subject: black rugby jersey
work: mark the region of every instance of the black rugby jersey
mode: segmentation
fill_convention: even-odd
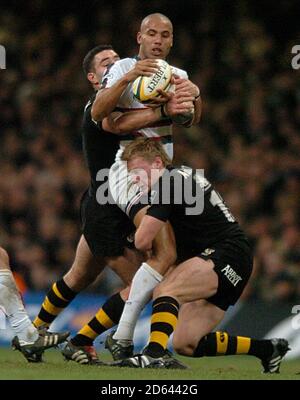
[[[92,119],[91,114],[91,110],[96,94],[94,94],[85,107],[82,124],[82,134],[83,152],[90,174],[91,180],[90,191],[95,194],[99,185],[104,182],[96,181],[96,177],[99,170],[104,169],[109,169],[114,162],[116,154],[119,148],[120,138],[119,136],[103,130],[101,123],[95,123]]]
[[[177,248],[181,248],[185,251],[189,249],[191,255],[195,255],[213,246],[223,240],[230,238],[238,237],[247,242],[246,237],[219,193],[213,188],[210,182],[195,170],[185,166],[179,168],[169,167],[156,184],[152,187],[147,200],[144,197],[140,198],[139,203],[132,206],[130,213],[130,218],[134,218],[137,212],[148,203],[150,207],[147,212],[147,214],[163,221],[169,220],[175,233]],[[170,173],[172,177],[168,180],[166,175]]]

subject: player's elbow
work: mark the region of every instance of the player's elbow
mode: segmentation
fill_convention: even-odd
[[[102,121],[105,116],[105,113],[98,107],[100,106],[95,106],[93,105],[91,109],[91,116],[94,121],[98,122]]]
[[[94,121],[101,122],[110,112],[104,98],[102,100],[102,96],[98,96],[94,102],[91,109],[91,116]]]

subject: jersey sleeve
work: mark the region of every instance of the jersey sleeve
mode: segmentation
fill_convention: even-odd
[[[87,105],[85,106],[84,113],[84,118],[88,124],[95,125],[102,131],[102,121],[98,121],[98,122],[93,119],[91,115],[91,111],[94,99],[93,101],[89,101]]]
[[[171,205],[151,205],[148,209],[146,215],[148,215],[165,222],[169,219],[171,212]]]
[[[130,220],[134,220],[135,215],[143,208],[148,207],[146,214],[165,222],[168,220],[172,210],[172,204],[166,204],[161,202],[161,199],[156,198],[156,201],[153,201],[151,193],[147,193],[149,194],[143,195],[136,201],[131,205],[130,204],[130,209],[128,213]],[[137,197],[138,199],[138,194]]]
[[[172,73],[178,75],[180,78],[185,79],[189,79],[188,75],[186,71],[176,67],[172,66],[171,69],[172,69]]]
[[[101,88],[109,88],[115,84],[127,71],[124,70],[120,64],[116,63],[115,64],[111,64],[106,70],[103,76],[102,82],[101,84]]]

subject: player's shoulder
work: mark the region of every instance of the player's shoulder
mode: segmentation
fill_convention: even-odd
[[[187,71],[186,71],[182,69],[171,65],[172,73],[177,75],[181,78],[188,79],[188,75]]]
[[[96,97],[97,92],[95,92],[89,99],[85,105],[84,108],[84,112],[85,114],[88,110],[89,112],[89,110],[93,104]]]
[[[109,66],[103,74],[102,85],[103,88],[108,87],[115,83],[118,80],[131,69],[134,64],[135,64],[136,60],[135,58],[126,58],[119,60]]]
[[[189,167],[185,165],[180,165],[182,166],[178,167],[174,170],[173,169],[173,174],[177,174],[176,175],[181,177],[181,183],[185,184],[185,182],[189,181],[191,182],[193,186],[199,186],[202,190],[206,191],[205,192],[209,190],[212,186],[208,179],[205,177],[203,169],[197,169]]]
[[[131,58],[127,57],[128,58],[124,58],[117,61],[112,65],[111,70],[117,70],[126,71],[126,72],[136,63],[136,59],[135,58]]]
[[[96,126],[99,128],[97,129],[102,129],[102,124],[94,120],[91,115],[91,109],[98,92],[95,92],[89,99],[84,108],[83,117],[83,126],[86,127],[91,125],[92,126]]]

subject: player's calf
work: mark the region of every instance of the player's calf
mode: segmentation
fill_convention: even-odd
[[[244,355],[249,355],[254,356],[260,359],[262,364],[264,373],[279,373],[281,363],[284,357],[289,350],[289,345],[287,340],[283,339],[260,340],[242,336],[232,336],[225,332],[220,332],[219,331],[210,333],[201,339],[194,351],[193,356],[198,357],[208,356],[209,357],[213,356]]]

